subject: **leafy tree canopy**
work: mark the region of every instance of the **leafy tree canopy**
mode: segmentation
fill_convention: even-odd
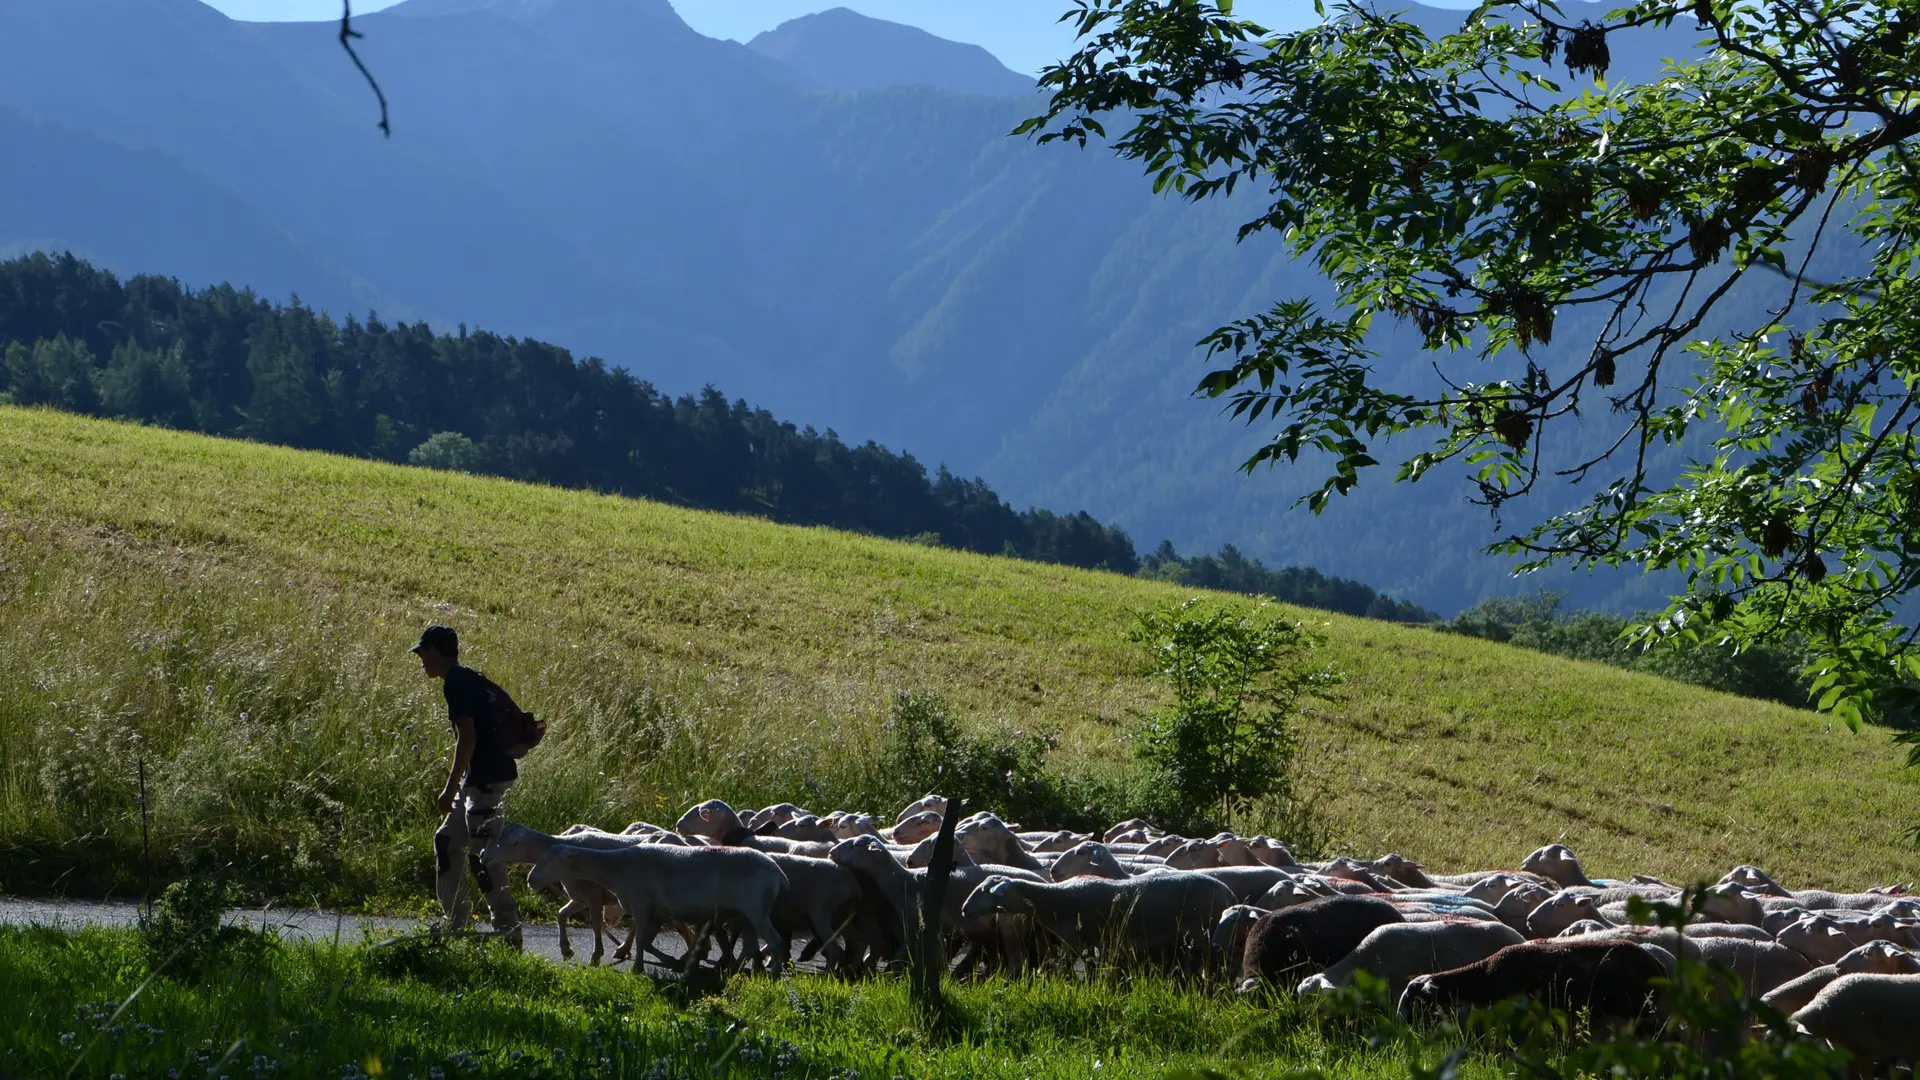
[[[1240,235],[1274,232],[1328,279],[1332,300],[1286,299],[1214,333],[1203,343],[1221,363],[1198,388],[1275,433],[1245,466],[1324,456],[1331,470],[1302,501],[1316,512],[1356,485],[1391,436],[1420,440],[1419,452],[1400,455],[1396,479],[1414,482],[1450,462],[1472,468],[1475,496],[1497,510],[1527,496],[1585,480],[1585,500],[1508,531],[1490,548],[1530,570],[1561,563],[1684,570],[1688,591],[1632,632],[1641,641],[1756,643],[1793,637],[1809,650],[1817,706],[1856,724],[1912,693],[1901,684],[1920,662],[1897,605],[1920,574],[1920,466],[1914,458],[1920,321],[1914,140],[1920,129],[1920,2],[1900,0],[1646,0],[1577,25],[1546,0],[1488,0],[1438,38],[1408,20],[1355,2],[1321,7],[1319,25],[1282,35],[1233,16],[1227,0],[1077,0],[1078,53],[1044,73],[1050,106],[1016,130],[1044,141],[1104,139],[1151,174],[1155,188],[1199,200],[1256,187],[1268,196]],[[1604,77],[1633,34],[1696,28],[1700,48],[1637,84]],[[1385,378],[1375,363],[1386,321],[1431,354],[1430,376]],[[1602,451],[1570,454],[1549,437],[1582,418],[1612,427]],[[1810,261],[1832,251],[1846,256],[1832,280],[1813,280]],[[1667,473],[1652,461],[1664,446],[1684,447],[1689,464]],[[1767,302],[1737,310],[1753,279],[1769,287]]]

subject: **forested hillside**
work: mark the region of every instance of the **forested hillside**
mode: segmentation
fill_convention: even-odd
[[[1516,586],[1502,563],[1479,556],[1495,524],[1447,475],[1408,489],[1371,488],[1319,519],[1286,508],[1319,478],[1310,462],[1291,473],[1240,477],[1234,467],[1267,434],[1232,425],[1189,394],[1204,369],[1193,343],[1221,322],[1318,286],[1269,236],[1234,242],[1250,204],[1192,207],[1154,195],[1140,175],[1100,151],[1038,147],[1007,133],[1038,107],[1034,95],[982,96],[954,47],[849,19],[815,20],[767,52],[694,34],[664,0],[413,0],[356,21],[360,49],[392,103],[393,138],[379,135],[375,100],[327,25],[234,23],[194,0],[18,0],[0,7],[0,96],[7,152],[35,165],[0,177],[0,253],[74,250],[111,269],[244,284],[277,301],[296,293],[319,311],[379,313],[453,333],[463,323],[596,356],[677,397],[711,382],[772,411],[982,477],[1014,505],[1078,506],[1151,545],[1164,536],[1184,551],[1215,551],[1228,542],[1265,563],[1310,565],[1449,613]],[[1659,599],[1660,583],[1604,575],[1564,581],[1576,604],[1629,609]],[[1625,37],[1612,46],[1621,72],[1649,72],[1668,45]],[[919,42],[905,76],[873,42]],[[1590,438],[1610,439],[1600,416]]]
[[[297,303],[278,305],[227,284],[195,291],[170,278],[136,277],[126,283],[75,258],[37,255],[0,263],[0,393],[9,401],[369,458],[431,465],[930,543],[965,550],[1132,574],[1143,567],[1128,533],[1081,512],[1016,511],[982,480],[961,478],[943,466],[931,474],[914,456],[789,423],[709,386],[699,394],[674,397],[624,371],[544,342],[471,330],[439,335],[422,322],[387,324],[376,315],[338,320]],[[1151,576],[1201,587],[1260,593],[1303,605],[1402,621],[1431,621],[1436,616],[1361,585],[1294,568],[1274,572],[1228,548],[1223,558],[1181,559],[1165,544],[1147,563]]]

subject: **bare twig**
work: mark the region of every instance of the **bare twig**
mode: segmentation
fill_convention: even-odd
[[[387,101],[381,88],[374,77],[361,60],[352,44],[352,39],[363,38],[362,34],[351,27],[351,0],[343,0],[343,11],[338,38],[341,45],[375,93],[380,107],[380,118],[378,125],[384,136],[390,138],[391,134]]]

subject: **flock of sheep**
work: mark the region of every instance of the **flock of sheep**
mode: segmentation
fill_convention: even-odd
[[[1100,834],[1022,831],[987,812],[958,821],[941,925],[958,975],[984,965],[1012,975],[1043,965],[1152,965],[1197,976],[1223,974],[1243,989],[1284,980],[1305,995],[1347,986],[1363,971],[1385,982],[1406,1015],[1424,1007],[1465,1008],[1525,995],[1617,1023],[1660,1019],[1659,983],[1682,958],[1733,969],[1750,993],[1792,1017],[1799,1030],[1845,1047],[1861,1062],[1920,1059],[1920,953],[1920,900],[1896,885],[1855,893],[1785,889],[1757,867],[1738,866],[1707,892],[1698,918],[1680,931],[1628,924],[1629,900],[1672,901],[1682,890],[1653,877],[1591,881],[1570,849],[1558,844],[1538,849],[1514,868],[1439,876],[1400,856],[1303,864],[1267,837],[1185,839],[1132,819]],[[626,916],[634,928],[615,959],[652,952],[655,934],[670,926],[686,939],[690,956],[705,958],[710,933],[724,962],[784,971],[796,939],[806,939],[801,961],[818,956],[830,971],[853,975],[904,960],[947,800],[931,795],[906,807],[892,825],[844,811],[818,818],[788,803],[741,815],[719,799],[697,804],[670,829],[638,822],[618,834],[578,825],[557,836],[511,825],[479,857],[491,868],[530,863],[529,886],[565,893],[559,919],[562,954],[572,956],[566,921],[580,917],[594,928],[594,964],[603,958],[603,927]]]

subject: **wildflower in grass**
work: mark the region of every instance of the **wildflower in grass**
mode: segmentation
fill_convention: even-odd
[[[71,1032],[64,1032],[59,1037],[59,1041],[62,1048],[67,1049],[72,1049],[76,1047],[77,1043],[77,1037],[75,1033]]]

